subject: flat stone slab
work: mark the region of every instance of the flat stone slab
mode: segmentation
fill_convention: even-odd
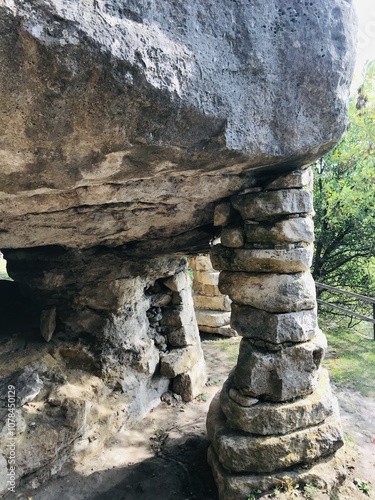
[[[314,239],[314,224],[311,217],[297,217],[295,218],[287,219],[273,223],[264,223],[260,222],[256,224],[245,224],[245,238],[248,243],[257,243],[274,246],[279,244],[304,242],[305,243],[312,243]]]
[[[309,245],[301,248],[300,247],[289,249],[251,249],[227,248],[221,245],[214,245],[211,251],[211,259],[215,268],[227,271],[261,272],[270,273],[295,273],[308,271],[312,265],[313,251],[313,245]]]
[[[282,313],[313,309],[316,307],[316,296],[314,280],[309,272],[290,274],[258,273],[249,273],[224,271],[220,273],[219,284],[219,288],[222,293],[229,296],[234,303],[248,305],[265,311],[277,313]]]
[[[277,435],[286,434],[304,428],[320,424],[333,413],[333,409],[337,402],[331,391],[328,374],[327,370],[322,370],[318,382],[316,390],[311,394],[299,399],[289,402],[280,404],[259,402],[250,406],[246,407],[234,401],[231,395],[231,390],[233,383],[233,376],[230,376],[223,386],[220,398],[221,407],[228,420],[228,424],[234,429],[253,434],[264,435]]]
[[[161,358],[160,373],[165,376],[169,378],[173,378],[182,373],[189,371],[199,360],[202,356],[202,352],[199,346],[189,346],[188,347],[178,348],[172,350],[167,354]]]
[[[310,467],[295,468],[291,471],[281,471],[273,473],[261,474],[234,474],[226,470],[221,464],[212,446],[208,448],[208,462],[212,470],[215,481],[218,487],[220,500],[248,500],[250,491],[273,492],[277,487],[279,490],[282,485],[301,486],[312,484],[317,486],[323,491],[329,493],[343,483],[346,477],[345,457],[341,449],[336,453],[325,458]]]
[[[333,453],[343,446],[343,434],[338,413],[338,409],[321,424],[280,436],[255,436],[231,430],[228,425],[227,420],[220,407],[219,395],[212,400],[207,419],[207,432],[220,462],[228,471],[239,472],[269,473],[305,464],[309,465],[317,460]]]
[[[221,294],[217,296],[209,296],[198,294],[194,294],[193,297],[194,307],[197,309],[207,309],[221,311],[225,311],[227,312],[231,310],[231,301],[228,297]]]
[[[214,285],[212,286],[218,285],[219,272],[215,271],[194,271],[193,274],[194,277],[194,281],[198,281],[200,283],[204,285]]]
[[[266,185],[265,190],[275,190],[297,188],[308,187],[306,188],[313,189],[313,173],[311,167],[303,169],[296,170],[288,174],[281,175],[271,182]]]
[[[233,196],[231,199],[234,208],[239,211],[243,220],[252,219],[263,219],[280,215],[303,214],[307,214],[312,213],[313,207],[312,192],[302,189],[284,189],[280,190]]]
[[[279,314],[271,313],[243,305],[232,303],[231,326],[241,335],[247,338],[256,339],[260,339],[271,343],[278,344],[289,342],[303,342],[309,340],[315,336],[318,327],[317,318],[317,312],[316,308],[310,310]]]
[[[221,327],[230,324],[230,312],[217,311],[213,310],[204,310],[196,309],[196,316],[199,327],[202,325],[213,327]]]
[[[274,352],[269,352],[254,347],[246,338],[241,341],[237,365],[234,371],[234,385],[244,395],[259,398],[265,401],[279,402],[288,401],[312,392],[317,388],[318,372],[327,344],[325,336],[320,332],[310,341],[293,345]]]
[[[231,329],[230,325],[225,325],[221,327],[211,327],[203,325],[202,325],[200,326],[199,327],[200,331],[204,333],[208,333],[226,336],[227,337],[231,337],[238,336],[237,332],[232,328]]]

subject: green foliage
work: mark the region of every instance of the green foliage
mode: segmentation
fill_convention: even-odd
[[[314,187],[315,204],[316,248],[312,271],[315,280],[334,286],[351,290],[367,295],[375,295],[375,131],[375,61],[367,65],[362,86],[358,90],[357,95],[351,99],[349,106],[349,126],[340,143],[335,148],[316,163],[314,167],[315,180]]]

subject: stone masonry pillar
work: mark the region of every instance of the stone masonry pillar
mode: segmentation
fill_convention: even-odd
[[[208,434],[211,441],[208,458],[219,488],[220,498],[226,500],[247,498],[251,492],[269,490],[297,483],[314,482],[329,490],[345,477],[343,463],[334,453],[344,444],[336,399],[332,396],[327,372],[320,367],[326,347],[326,338],[318,328],[314,280],[309,271],[313,254],[312,189],[312,169],[303,169],[281,176],[267,185],[233,197],[231,201],[233,208],[239,212],[242,222],[226,226],[222,232],[222,244],[213,247],[211,256],[214,268],[222,270],[219,281],[219,289],[233,300],[231,325],[243,337],[236,366],[231,373],[222,390],[212,402],[207,421]]]

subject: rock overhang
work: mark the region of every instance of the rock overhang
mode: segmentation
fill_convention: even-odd
[[[283,172],[311,162],[331,148],[341,136],[346,124],[346,105],[353,64],[354,24],[351,3],[344,0],[329,2],[274,1],[264,4],[259,0],[250,4],[223,0],[199,5],[195,2],[97,1],[90,7],[83,1],[54,0],[50,2],[8,0],[0,2],[1,44],[0,95],[2,128],[0,167],[0,248],[16,248],[58,245],[68,248],[84,248],[100,245],[145,248],[151,239],[163,254],[163,240],[170,238],[170,250],[184,250],[206,245],[213,234],[213,209],[216,202],[254,184],[255,176]]]

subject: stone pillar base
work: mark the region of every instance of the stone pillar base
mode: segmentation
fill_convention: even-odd
[[[212,445],[208,448],[208,462],[212,470],[215,481],[218,487],[220,500],[248,500],[250,493],[263,492],[271,492],[276,488],[282,491],[290,491],[298,485],[299,489],[308,484],[313,485],[325,492],[329,493],[337,488],[344,482],[346,477],[344,455],[343,449],[336,453],[323,459],[309,467],[305,467],[295,468],[290,471],[281,471],[268,474],[255,474],[251,473],[239,474],[232,473],[225,469],[221,464]]]

